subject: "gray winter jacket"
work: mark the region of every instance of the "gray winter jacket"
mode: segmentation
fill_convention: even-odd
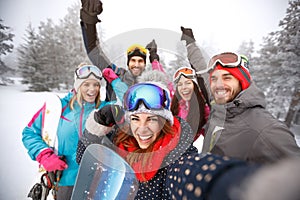
[[[293,135],[284,123],[281,122],[274,118],[265,108],[266,105],[263,92],[261,91],[252,83],[248,88],[240,93],[233,101],[223,105],[212,105],[211,114],[206,128],[206,135],[203,146],[203,152],[209,152],[220,155],[224,155],[248,161],[262,163],[273,162],[286,157],[292,156],[296,156],[300,157],[300,149],[296,143]]]

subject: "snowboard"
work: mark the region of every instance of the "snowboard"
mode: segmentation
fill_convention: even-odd
[[[75,200],[126,200],[126,199],[130,200],[134,199],[138,189],[138,182],[135,175],[133,170],[126,161],[115,152],[111,149],[105,146],[98,144],[90,144],[86,149],[83,155],[79,168],[71,199]]]
[[[45,98],[46,100],[44,106],[46,107],[45,112],[43,117],[42,128],[42,137],[45,142],[51,147],[53,148],[56,153],[57,153],[58,146],[57,137],[57,129],[59,124],[60,116],[61,118],[62,106],[61,101],[58,95],[51,93],[46,93]]]
[[[41,134],[42,138],[47,145],[52,148],[53,148],[54,152],[57,153],[58,146],[57,137],[57,129],[59,124],[60,116],[61,118],[62,106],[61,101],[59,96],[55,94],[51,93],[45,93],[45,101],[43,105],[44,111],[42,121],[42,127]],[[36,184],[40,184],[42,175],[46,172],[44,168],[38,166],[38,171],[36,172],[35,179],[33,182],[33,185],[32,190]],[[42,193],[43,198],[47,198],[49,200],[53,200],[53,196],[52,195],[48,195],[49,191],[47,192],[46,193],[44,189]],[[29,191],[28,197],[30,196],[30,192]]]

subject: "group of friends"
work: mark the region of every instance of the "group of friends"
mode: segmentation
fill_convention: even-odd
[[[83,63],[76,67],[74,75],[74,87],[65,97],[61,98],[62,109],[56,133],[57,149],[50,146],[42,136],[42,132],[46,110],[45,105],[35,114],[22,133],[22,140],[31,159],[36,161],[47,171],[64,171],[59,181],[56,200],[70,200],[82,156],[88,145],[96,143],[103,144],[103,140],[108,140],[110,147],[126,160],[135,172],[139,185],[135,199],[277,199],[285,199],[279,195],[287,193],[289,199],[297,199],[300,195],[293,185],[300,185],[300,177],[291,171],[300,164],[300,152],[293,135],[285,124],[277,120],[267,111],[263,92],[257,88],[251,77],[248,60],[245,56],[230,52],[225,52],[212,56],[207,64],[201,51],[196,42],[192,29],[181,27],[182,34],[181,39],[186,45],[190,65],[180,67],[173,75],[172,80],[168,80],[158,54],[155,39],[145,46],[133,45],[127,49],[127,68],[115,66],[105,54],[98,39],[96,25],[100,21],[97,16],[102,13],[102,2],[98,0],[82,0],[80,15],[83,39],[88,56],[92,64]],[[106,82],[106,99],[101,101],[100,89],[103,77]],[[204,138],[202,149],[197,149],[193,144],[196,140]],[[153,70],[145,71],[147,54]],[[272,182],[278,190],[270,190]],[[258,182],[264,189],[258,190]],[[267,196],[276,193],[278,197]],[[281,192],[283,187],[287,192]]]

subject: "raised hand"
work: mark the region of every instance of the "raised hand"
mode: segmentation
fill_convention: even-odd
[[[151,41],[151,42],[146,45],[146,49],[148,49],[150,54],[149,59],[151,63],[155,60],[159,61],[159,55],[157,53],[157,45],[154,39]]]
[[[94,117],[96,122],[105,126],[110,127],[116,124],[122,123],[124,120],[124,112],[122,107],[118,105],[106,105],[99,110],[95,112]]]
[[[99,0],[81,0],[82,6],[80,12],[80,18],[84,23],[89,24],[95,24],[101,21],[101,20],[98,19],[97,15],[101,14],[103,10],[102,2]]]
[[[196,41],[192,30],[191,28],[184,28],[182,25],[181,28],[182,33],[181,37],[181,40],[186,41],[186,45],[190,44],[191,43]]]

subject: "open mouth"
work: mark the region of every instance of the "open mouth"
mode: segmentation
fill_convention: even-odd
[[[152,138],[154,136],[152,135],[144,136],[138,135],[139,139],[142,141],[146,141]]]
[[[90,97],[95,97],[97,95],[95,94],[91,94],[87,93],[87,96]]]
[[[187,95],[190,94],[190,91],[183,91],[182,93],[183,95]]]
[[[191,92],[189,91],[182,91],[181,94],[181,96],[187,100],[188,99],[191,97]]]
[[[130,70],[134,73],[139,73],[141,71],[140,68],[135,67]]]
[[[225,98],[228,93],[229,92],[225,89],[219,89],[215,91],[215,97],[218,98]]]

